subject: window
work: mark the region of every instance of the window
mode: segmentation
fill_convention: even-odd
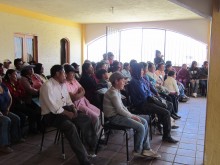
[[[14,36],[15,55],[15,58],[22,58],[23,61],[28,62],[33,61],[33,60],[37,62],[38,58],[37,41],[37,36],[32,35],[20,34],[21,33],[17,34],[17,32]]]
[[[149,61],[153,62],[155,57],[155,50],[160,50],[164,57],[165,61],[171,60],[174,66],[180,66],[185,62],[189,67],[192,61],[197,61],[200,67],[203,63],[203,62],[207,60],[207,45],[203,43],[184,35],[174,32],[168,30],[158,29],[153,29],[137,28],[135,29],[129,29],[120,31],[120,44],[119,42],[120,49],[119,54],[119,58],[121,62],[130,62],[131,59],[135,59],[139,62],[143,61],[145,62]],[[102,59],[102,54],[106,52],[106,37],[104,36],[96,40],[95,40],[87,45],[87,59],[97,62]]]

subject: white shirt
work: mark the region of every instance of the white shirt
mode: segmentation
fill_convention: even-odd
[[[169,92],[173,93],[177,92],[178,96],[180,94],[179,89],[177,85],[177,84],[176,80],[172,77],[168,76],[164,83],[164,85],[169,91]]]
[[[51,78],[41,86],[40,91],[40,99],[39,97],[41,108],[41,114],[43,115],[47,114],[51,112],[54,114],[59,114],[63,112],[65,110],[61,107],[68,105],[72,105],[73,104],[70,97],[66,87],[65,83],[61,84],[59,82],[52,78]]]

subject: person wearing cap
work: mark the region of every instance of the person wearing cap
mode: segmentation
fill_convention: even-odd
[[[76,72],[75,70],[75,78],[78,82],[80,80],[81,76],[79,68],[80,64],[79,66],[77,63],[72,63],[71,65],[75,68]]]
[[[85,91],[84,89],[78,82],[75,78],[75,72],[78,72],[70,65],[65,65],[64,68],[66,75],[66,81],[65,83],[67,87],[67,91],[69,92],[70,97],[76,108],[77,109],[90,117],[97,133],[99,131],[101,123],[99,122],[100,114],[100,110],[89,102],[85,97]]]
[[[11,62],[9,59],[5,59],[3,63],[4,67],[4,74],[6,74],[6,71],[9,69]]]
[[[55,65],[50,69],[51,77],[47,82],[45,82],[42,86],[40,90],[40,95],[41,113],[44,117],[46,124],[50,126],[53,126],[59,129],[63,132],[78,160],[81,165],[90,165],[89,156],[78,134],[77,127],[79,128],[84,141],[88,145],[91,150],[94,150],[97,143],[97,138],[91,119],[86,115],[76,110],[70,97],[69,93],[65,84],[66,78],[65,72],[63,66],[59,65]]]
[[[133,155],[136,156],[142,156],[149,157],[158,158],[161,156],[151,149],[149,140],[148,125],[147,121],[142,117],[131,113],[128,110],[123,104],[121,100],[121,95],[120,91],[124,88],[125,83],[124,76],[121,72],[117,71],[118,72],[114,72],[110,77],[109,80],[112,84],[112,87],[105,93],[103,103],[103,111],[106,118],[108,118],[110,123],[121,126],[125,126],[134,129],[135,132],[134,137],[134,148]]]

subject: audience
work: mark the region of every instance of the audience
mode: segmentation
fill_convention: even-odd
[[[103,69],[101,69],[96,72],[96,77],[98,80],[96,89],[99,90],[100,89],[107,88],[108,89],[110,85],[109,84],[107,80],[108,80],[108,74],[107,70]]]
[[[123,70],[121,72],[127,79],[129,82],[131,79],[130,68],[130,64],[128,63],[124,63]]]
[[[75,63],[70,64],[75,68],[76,72],[75,70],[75,79],[78,81],[80,81],[81,76],[79,66],[81,65],[78,65],[78,64],[74,62]]]
[[[123,74],[117,71],[112,74],[109,79],[112,84],[112,87],[105,93],[104,98],[103,105],[103,109],[105,116],[109,119],[110,123],[112,123],[118,125],[125,126],[131,128],[133,128],[135,132],[134,137],[134,150],[133,152],[134,156],[144,156],[148,157],[157,158],[161,157],[161,156],[151,149],[149,139],[148,123],[147,122],[143,117],[131,114],[128,110],[123,104],[121,100],[121,96],[120,92],[124,87],[125,83]]]
[[[177,80],[183,84],[185,88],[188,87],[189,81],[190,83],[190,78],[189,73],[187,69],[187,65],[185,64],[183,64],[181,68],[178,72],[177,76]]]
[[[14,60],[14,64],[17,76],[18,79],[22,78],[21,77],[21,71],[23,63],[22,59],[20,58],[18,58]]]
[[[65,136],[69,142],[72,149],[75,153],[81,165],[90,165],[89,159],[88,157],[89,155],[86,150],[82,143],[77,131],[76,126],[80,129],[81,134],[86,143],[91,151],[94,152],[97,141],[97,138],[92,122],[88,116],[83,114],[76,110],[72,102],[68,91],[65,84],[65,71],[61,65],[54,65],[51,69],[51,78],[47,82],[43,84],[40,90],[40,100],[42,112],[41,112],[44,117],[46,123],[59,129],[65,134]]]
[[[4,77],[4,70],[3,65],[4,64],[0,63],[0,76],[3,77]]]
[[[164,57],[160,54],[162,53],[158,50],[156,50],[155,53],[154,63],[157,68],[158,66],[158,64],[163,63],[164,64],[165,63],[162,57]]]

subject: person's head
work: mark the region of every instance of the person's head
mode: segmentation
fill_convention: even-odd
[[[143,65],[138,63],[134,63],[131,67],[132,71],[131,74],[132,78],[140,80],[138,79],[141,79],[143,77],[144,73],[143,69]]]
[[[156,50],[155,53],[155,57],[161,57],[161,52],[158,50]]]
[[[208,61],[204,61],[203,63],[203,67],[207,69],[208,67]]]
[[[18,58],[14,60],[14,65],[17,70],[21,70],[23,63],[23,62],[21,58]]]
[[[116,61],[114,61],[112,67],[112,72],[120,71],[121,66],[120,62]]]
[[[125,78],[123,74],[121,72],[117,71],[115,72],[109,77],[109,81],[110,81],[113,87],[119,90],[122,90],[124,88],[125,82],[124,78]]]
[[[172,65],[168,64],[167,63],[166,68],[167,71],[171,71],[173,69]]]
[[[36,63],[34,69],[34,73],[39,74],[39,75],[43,74],[44,70],[43,64],[39,63]]]
[[[109,60],[114,60],[114,54],[112,52],[108,52],[107,55]]]
[[[157,66],[157,70],[164,71],[165,69],[164,63],[159,63]]]
[[[17,80],[17,75],[15,70],[13,69],[8,69],[6,72],[5,76],[4,77],[5,80],[9,82],[16,82]]]
[[[33,65],[37,64],[37,62],[33,60],[27,63],[31,64],[29,65]]]
[[[185,64],[183,64],[182,67],[183,69],[187,69],[187,65]]]
[[[91,63],[91,61],[89,60],[85,60],[84,63]]]
[[[172,67],[172,61],[166,61],[165,65],[171,65]]]
[[[4,68],[9,69],[9,65],[10,67],[11,61],[9,59],[5,59],[3,63],[4,67]]]
[[[130,61],[130,66],[134,64],[135,63],[137,63],[137,61],[133,59]]]
[[[30,65],[27,63],[25,63],[22,68],[21,71],[21,76],[25,76],[23,77],[28,76],[34,75],[32,74],[34,73],[33,69],[35,66],[34,65]]]
[[[108,55],[109,54],[105,53],[103,55],[103,60],[108,60]]]
[[[126,62],[125,64],[124,62],[123,69],[124,69],[128,71],[130,70],[130,64]]]
[[[144,62],[139,63],[143,65],[143,73],[144,71],[143,75],[146,75],[148,71],[148,64]]]
[[[75,70],[79,72],[79,68],[80,64],[79,66],[78,64],[74,62],[75,63],[70,64],[74,67]]]
[[[100,80],[107,80],[108,78],[108,74],[107,70],[103,69],[101,69],[97,71],[96,74],[96,78]]]
[[[191,68],[196,68],[197,66],[197,62],[195,61],[193,61],[191,65]]]
[[[98,62],[96,66],[96,71],[101,70],[99,69],[103,69],[107,70],[107,66],[106,63],[102,62]]]
[[[75,72],[78,70],[74,70],[76,69],[71,65],[67,65],[69,64],[65,65],[64,64],[64,69],[66,74],[66,78],[68,81],[72,81],[75,77]]]
[[[3,75],[4,73],[3,65],[4,64],[0,63],[0,75]]]
[[[84,75],[86,74],[90,75],[94,74],[94,70],[92,64],[90,63],[84,63],[82,66],[82,75]]]
[[[50,70],[51,77],[55,79],[57,81],[62,84],[63,83],[65,82],[66,78],[65,72],[63,66],[61,65],[54,65]]]
[[[149,64],[148,62],[148,71],[152,73],[154,73],[156,69],[155,65],[154,64],[150,62]]]
[[[168,76],[172,77],[176,79],[176,72],[171,70],[171,71],[168,72]]]

